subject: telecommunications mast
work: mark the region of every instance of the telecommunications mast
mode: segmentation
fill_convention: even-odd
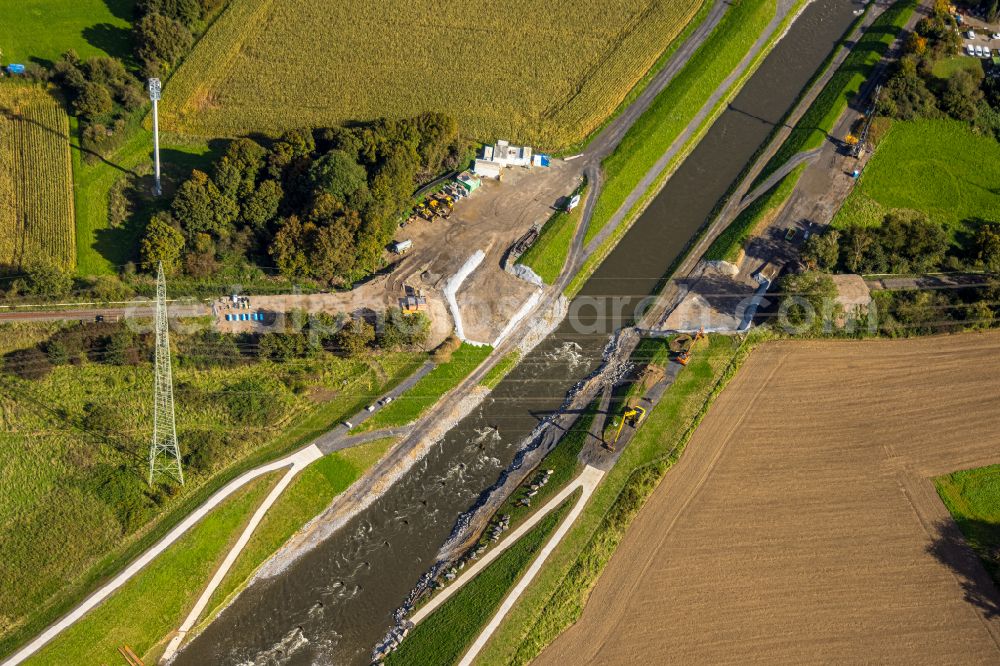
[[[154,158],[154,166],[155,180],[153,194],[158,196],[162,193],[158,133],[158,102],[161,98],[161,81],[157,78],[149,78],[148,85],[149,96],[152,102],[153,124]]]

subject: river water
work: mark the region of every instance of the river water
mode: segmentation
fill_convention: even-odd
[[[466,418],[380,498],[322,544],[293,563],[280,576],[253,584],[174,660],[177,665],[235,664],[256,665],[368,664],[372,649],[392,623],[392,614],[429,567],[462,512],[469,508],[510,462],[520,444],[547,414],[561,405],[568,389],[596,368],[614,323],[585,303],[619,301],[625,312],[653,290],[688,242],[706,222],[717,201],[724,194],[852,22],[857,3],[850,0],[815,0],[795,23],[717,122],[582,290],[564,324],[522,361],[479,408]],[[586,326],[604,323],[605,331],[582,331],[578,319]]]

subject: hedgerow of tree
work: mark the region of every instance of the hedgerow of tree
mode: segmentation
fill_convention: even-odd
[[[428,113],[410,119],[380,120],[356,127],[290,131],[267,147],[249,138],[235,139],[207,173],[196,169],[178,188],[168,210],[152,216],[140,245],[143,269],[152,271],[161,260],[167,273],[202,278],[213,276],[223,266],[244,265],[273,266],[288,278],[313,280],[324,285],[342,286],[379,268],[402,212],[409,208],[415,184],[446,169],[456,168],[468,154],[454,120],[442,114]]]

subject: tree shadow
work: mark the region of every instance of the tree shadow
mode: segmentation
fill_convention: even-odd
[[[962,589],[966,601],[977,608],[989,619],[1000,617],[1000,596],[994,578],[997,574],[997,552],[1000,541],[1000,525],[979,520],[963,519],[955,521],[949,519],[937,522],[934,527],[936,533],[926,550],[954,573]]]
[[[136,0],[104,0],[105,5],[107,6],[111,14],[117,18],[131,22],[135,17],[135,10]]]
[[[81,35],[88,44],[109,54],[124,59],[128,59],[131,52],[131,32],[127,29],[107,23],[99,23],[86,27],[81,31]]]

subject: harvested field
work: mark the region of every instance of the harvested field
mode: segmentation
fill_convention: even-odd
[[[636,519],[591,596],[580,620],[539,656],[538,664],[715,663],[996,663],[1000,658],[1000,594],[957,532],[930,479],[943,473],[1000,462],[1000,333],[891,341],[770,343],[756,350],[707,415],[683,455]]]
[[[171,80],[161,108],[163,128],[177,132],[204,135],[234,135],[375,118],[409,116],[421,111],[441,111],[456,116],[465,135],[487,140],[500,136],[552,149],[578,142],[616,108],[698,10],[701,0],[586,0],[579,2],[533,2],[448,4],[389,0],[361,0],[333,5],[305,0],[234,0]]]
[[[75,239],[68,117],[57,101],[43,88],[0,85],[0,265],[18,267],[42,259],[71,269],[75,264]]]

